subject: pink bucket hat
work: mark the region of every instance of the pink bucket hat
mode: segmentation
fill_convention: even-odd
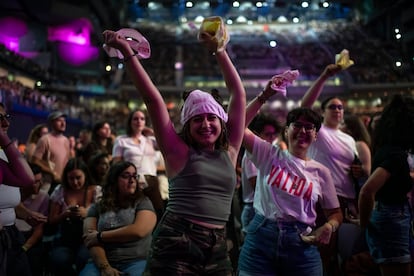
[[[229,119],[227,114],[221,105],[214,99],[212,95],[206,92],[199,90],[195,90],[190,93],[188,97],[185,101],[181,113],[181,124],[184,125],[188,120],[197,115],[208,113],[214,114],[218,117],[225,122]]]

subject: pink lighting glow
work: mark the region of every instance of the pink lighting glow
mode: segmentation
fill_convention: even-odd
[[[14,52],[18,52],[19,46],[19,38],[24,35],[29,31],[25,22],[15,18],[11,17],[5,17],[0,19],[0,43],[4,44],[6,48]]]
[[[68,42],[80,45],[90,45],[90,34],[92,30],[92,25],[88,19],[81,18],[74,21],[68,24],[54,27],[48,27],[48,41],[55,41]]]
[[[69,24],[48,28],[48,41],[55,41],[57,46],[57,50],[60,58],[67,63],[76,66],[80,66],[98,58],[99,54],[99,49],[96,47],[90,46],[90,34],[93,30],[92,25],[88,19],[82,18],[73,21]]]
[[[5,17],[0,19],[0,33],[6,36],[18,38],[25,35],[28,31],[28,28],[25,22],[19,19],[18,19],[11,17]]]
[[[76,66],[80,66],[85,64],[91,61],[98,59],[99,55],[99,49],[100,48],[86,45],[79,45],[72,43],[57,42],[57,50],[59,55],[62,60],[71,65]]]

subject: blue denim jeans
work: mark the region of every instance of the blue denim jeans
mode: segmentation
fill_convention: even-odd
[[[161,275],[212,275],[217,276],[232,275],[232,266],[227,252],[226,235],[225,228],[221,229],[213,229],[207,228],[184,219],[177,215],[167,211],[162,218],[153,234],[153,239],[147,262],[146,270],[143,275],[152,275],[156,276]]]
[[[279,275],[306,276],[310,275],[315,276],[322,276],[323,272],[321,260],[319,252],[316,246],[308,244],[302,241],[300,234],[304,232],[308,226],[302,223],[296,222],[281,222],[269,220],[259,214],[255,214],[253,219],[248,226],[246,230],[246,236],[240,254],[238,267],[240,276],[271,276]]]
[[[245,232],[247,227],[252,219],[253,219],[255,212],[254,208],[252,203],[245,203],[244,205],[243,203],[243,208],[242,210],[241,217],[242,231]]]
[[[82,269],[87,262],[90,257],[90,255],[88,250],[83,244],[77,248],[76,247],[72,248],[62,246],[58,246],[53,248],[49,252],[49,262],[50,270],[57,275],[77,275],[78,271]]]
[[[145,268],[146,262],[146,260],[137,260],[124,264],[113,265],[111,266],[122,272],[122,276],[141,276]],[[91,261],[86,264],[86,265],[82,271],[80,272],[79,276],[100,276],[101,272],[92,261]]]
[[[366,238],[370,253],[376,263],[407,263],[411,262],[410,247],[411,211],[408,203],[397,205],[387,205],[380,202],[376,202],[370,218],[369,224],[366,231]]]

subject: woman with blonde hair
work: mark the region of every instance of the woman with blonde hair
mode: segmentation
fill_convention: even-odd
[[[36,147],[36,145],[41,136],[48,133],[48,128],[46,124],[38,124],[30,131],[26,144],[24,155],[27,160],[31,160],[31,159]]]

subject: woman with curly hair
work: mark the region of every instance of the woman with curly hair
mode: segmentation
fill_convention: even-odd
[[[151,235],[156,223],[156,215],[150,200],[144,195],[137,182],[137,170],[132,162],[121,161],[112,165],[108,173],[106,181],[103,187],[103,195],[101,201],[92,205],[84,222],[84,234],[85,244],[89,249],[92,260],[88,263],[80,274],[85,276],[96,275],[115,275],[124,274],[132,276],[135,275],[142,275],[146,264],[146,258],[150,247],[151,239]]]

